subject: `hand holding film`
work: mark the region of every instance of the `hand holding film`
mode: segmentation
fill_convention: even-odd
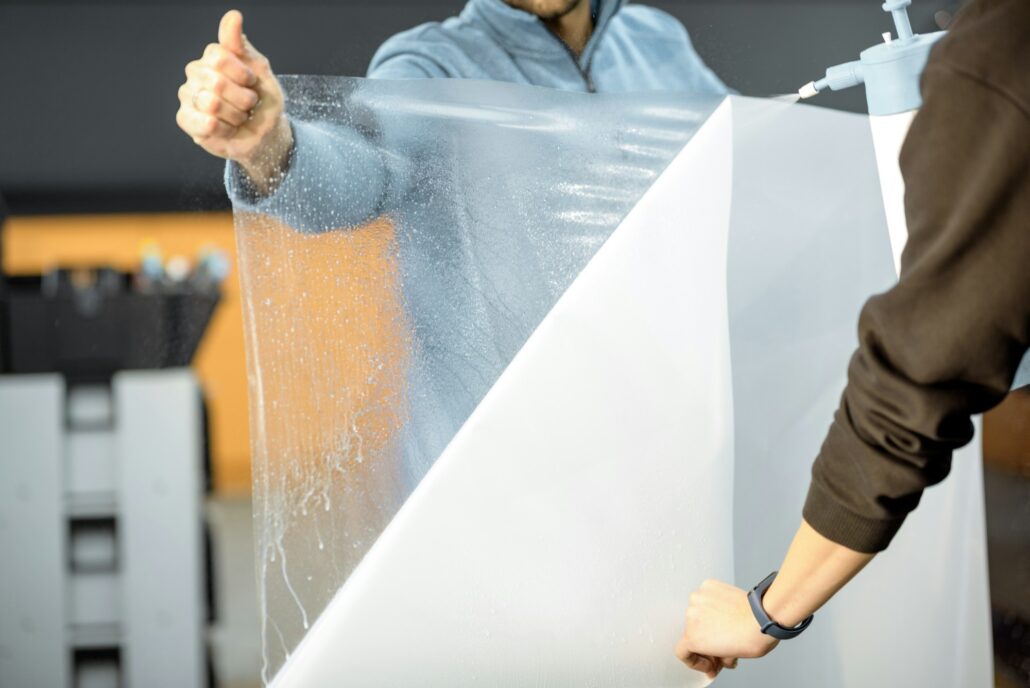
[[[179,125],[197,144],[213,155],[239,162],[251,179],[261,189],[280,174],[292,146],[292,137],[289,125],[283,113],[284,107],[282,91],[266,57],[255,48],[243,33],[243,16],[238,10],[230,10],[221,19],[218,34],[218,43],[209,44],[201,58],[186,66],[187,81],[179,89],[180,108],[176,118]]]

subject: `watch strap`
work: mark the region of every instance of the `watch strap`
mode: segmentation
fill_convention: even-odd
[[[814,617],[814,613],[795,627],[786,627],[779,624],[772,619],[765,610],[762,603],[763,596],[775,579],[778,571],[774,571],[754,587],[748,594],[748,599],[753,613],[763,633],[771,636],[780,640],[792,639],[801,634],[810,624]]]

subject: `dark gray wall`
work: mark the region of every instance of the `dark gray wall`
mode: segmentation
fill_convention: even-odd
[[[225,206],[220,180],[221,164],[198,150],[175,126],[176,96],[184,65],[215,39],[218,20],[228,4],[211,0],[73,2],[0,0],[0,187],[15,213],[138,210],[187,210]],[[675,14],[688,27],[702,56],[728,83],[747,95],[786,93],[819,76],[827,65],[851,59],[892,26],[876,0],[651,0],[652,4]],[[252,0],[236,3],[245,14],[248,36],[270,57],[278,73],[363,74],[374,49],[393,32],[458,12],[463,0],[335,0]],[[942,9],[954,11],[960,0],[916,0],[912,21],[918,32],[935,30],[934,13]],[[863,95],[858,91],[819,97],[822,105],[860,111]]]

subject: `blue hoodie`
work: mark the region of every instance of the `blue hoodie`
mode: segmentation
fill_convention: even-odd
[[[579,58],[533,14],[509,6],[502,0],[470,0],[459,16],[440,22],[427,23],[391,37],[378,49],[370,64],[367,77],[379,79],[456,78],[511,82],[578,92],[621,93],[640,91],[673,91],[704,96],[725,95],[729,90],[698,56],[682,23],[663,11],[641,5],[629,5],[623,0],[594,0],[595,29]],[[398,181],[388,179],[379,155],[358,132],[329,132],[307,123],[293,121],[295,147],[290,169],[273,196],[264,199],[255,192],[235,163],[228,163],[225,177],[228,194],[236,208],[281,215],[296,229],[315,232],[339,226],[359,224],[381,212],[389,202],[386,189],[398,190]],[[298,197],[297,180],[327,178],[327,171],[358,170],[368,183],[360,188],[348,185],[350,217],[307,216],[315,204],[295,217],[277,198]]]
[[[624,0],[600,0],[593,36],[578,60],[536,17],[495,0],[471,0],[459,17],[420,26],[388,40],[374,56],[368,74],[375,79],[463,78],[513,82],[581,92],[620,93],[644,90],[670,90],[669,101],[683,110],[675,118],[644,108],[624,132],[623,148],[608,142],[615,164],[577,166],[576,151],[595,144],[582,131],[573,135],[564,156],[555,155],[555,168],[523,179],[493,175],[496,167],[518,157],[519,130],[482,131],[458,118],[457,140],[450,140],[445,118],[434,120],[428,141],[413,114],[404,108],[378,107],[374,126],[350,126],[318,116],[325,106],[323,87],[334,88],[332,80],[306,84],[297,91],[301,100],[308,86],[316,93],[312,121],[291,117],[295,143],[289,169],[272,195],[259,198],[233,162],[227,168],[226,183],[236,208],[273,215],[300,232],[315,233],[359,224],[371,218],[399,210],[397,238],[405,303],[420,354],[409,370],[407,422],[399,443],[404,462],[398,466],[398,501],[440,453],[585,260],[614,217],[626,213],[626,197],[643,192],[651,180],[643,173],[664,156],[671,158],[727,90],[697,56],[682,25],[665,13],[640,6],[622,7]],[[629,111],[594,106],[590,97],[540,91],[512,93],[483,84],[478,95],[522,109],[565,107],[571,121],[593,122],[608,132],[618,128]],[[412,102],[463,104],[473,109],[478,103],[465,92],[436,93],[417,84],[406,89]],[[433,183],[418,183],[418,171],[436,170],[431,162],[450,146],[462,164],[444,169]],[[552,181],[577,174],[597,196],[584,208],[583,194],[568,194],[566,186]],[[519,191],[538,200],[530,204],[491,203],[492,192],[503,200],[513,195],[505,183],[524,185]],[[461,205],[436,191],[450,183],[470,192]],[[504,232],[507,221],[545,232]],[[364,91],[391,93],[390,85],[370,81]],[[462,230],[471,222],[481,227],[474,238]],[[341,84],[340,104],[347,105],[346,84]]]
[[[483,79],[527,84],[567,90],[612,93],[651,90],[681,91],[702,94],[724,94],[728,90],[698,56],[683,25],[665,12],[641,5],[628,5],[622,0],[596,0],[595,5],[595,29],[579,58],[534,15],[510,6],[502,0],[470,0],[458,17],[422,25],[386,40],[373,58],[367,75],[372,78],[452,78]]]

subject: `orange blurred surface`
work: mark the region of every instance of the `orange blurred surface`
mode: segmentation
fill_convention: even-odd
[[[986,463],[995,470],[1030,478],[1030,390],[1012,391],[999,406],[984,415],[984,458]]]
[[[404,406],[400,397],[406,374],[408,344],[406,320],[399,295],[392,225],[384,219],[356,229],[309,234],[294,231],[266,216],[245,213],[240,221],[240,253],[243,286],[249,298],[244,304],[245,337],[260,377],[260,388],[252,388],[252,397],[262,399],[265,408],[251,458],[275,462],[323,462],[326,456],[351,458],[374,455],[386,445],[401,425]],[[346,446],[357,439],[363,446]]]

